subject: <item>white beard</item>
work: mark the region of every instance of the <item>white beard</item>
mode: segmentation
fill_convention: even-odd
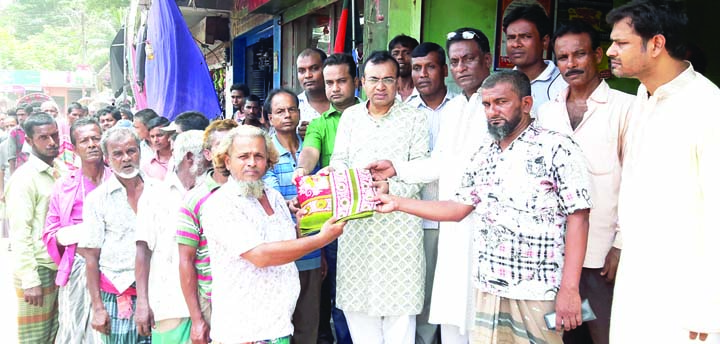
[[[112,169],[116,176],[123,179],[131,179],[135,177],[139,174],[140,170],[140,169],[136,167],[133,171],[129,173],[125,173],[117,171],[114,169]]]
[[[239,192],[241,196],[247,197],[251,197],[259,199],[263,196],[264,192],[264,188],[265,184],[262,180],[252,181],[238,181],[234,181],[237,183]]]

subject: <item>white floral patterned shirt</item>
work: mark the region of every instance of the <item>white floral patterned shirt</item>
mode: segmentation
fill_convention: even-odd
[[[126,190],[114,174],[108,180],[89,193],[84,203],[83,216],[86,232],[86,236],[79,241],[78,248],[100,248],[99,267],[100,272],[105,275],[117,290],[122,293],[129,287],[135,283],[136,231],[137,218],[135,213],[128,202]],[[160,181],[144,176],[141,171],[141,176],[144,181],[144,191]]]
[[[240,196],[236,182],[231,179],[214,193],[204,204],[203,226],[212,258],[213,290],[213,312],[211,324],[211,336],[214,341],[225,343],[244,343],[283,337],[293,334],[292,316],[300,290],[298,272],[294,262],[278,266],[260,268],[240,256],[263,243],[296,239],[295,226],[282,195],[274,189],[266,187],[265,192],[275,214],[268,216],[257,199]]]
[[[469,163],[457,194],[457,201],[474,206],[478,216],[477,227],[474,234],[474,260],[473,275],[475,286],[482,291],[503,297],[520,300],[553,300],[561,281],[565,247],[566,217],[576,211],[591,208],[589,192],[590,185],[589,174],[584,156],[577,144],[565,135],[539,128],[533,123],[502,152],[496,141],[489,141],[481,146]]]

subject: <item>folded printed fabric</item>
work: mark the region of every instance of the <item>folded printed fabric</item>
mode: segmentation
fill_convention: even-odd
[[[361,169],[350,169],[342,171],[335,171],[326,176],[315,175],[302,177],[297,179],[298,197],[299,206],[307,212],[300,221],[301,234],[305,235],[317,232],[327,220],[334,215],[339,221],[343,221],[371,216],[375,207],[375,202],[371,201],[376,195],[372,182],[372,177],[369,171]]]

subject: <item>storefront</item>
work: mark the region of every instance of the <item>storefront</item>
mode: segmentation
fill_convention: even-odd
[[[246,33],[238,36],[233,39],[232,49],[233,65],[233,83],[244,83],[250,88],[251,94],[257,95],[260,99],[264,99],[268,92],[279,85],[279,74],[278,70],[279,60],[279,44],[278,44],[280,33],[280,28],[276,21],[271,19],[255,27]]]
[[[231,18],[234,23],[230,25],[241,27],[238,31],[247,30],[233,40],[233,83],[246,83],[251,88],[251,92],[263,98],[269,89],[275,87],[285,87],[297,91],[301,91],[296,79],[296,57],[303,50],[310,47],[319,49],[329,54],[332,52],[343,3],[337,0],[311,0],[297,1],[265,0],[241,0]],[[362,40],[362,24],[356,27],[355,41],[359,44]],[[355,0],[357,17],[362,17],[363,2],[359,0]],[[255,18],[272,18],[261,23]],[[272,83],[267,83],[267,76],[272,74]],[[259,91],[264,86],[264,92]]]

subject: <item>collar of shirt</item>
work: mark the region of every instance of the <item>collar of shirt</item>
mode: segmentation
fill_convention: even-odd
[[[203,185],[209,190],[213,190],[220,186],[220,185],[213,177],[213,176],[215,172],[213,168],[210,168],[205,174],[203,181]],[[194,186],[197,187],[198,185]]]
[[[448,88],[446,91],[445,97],[437,109],[434,110],[427,106],[425,102],[417,91],[417,89],[414,89],[413,94],[407,99],[405,103],[415,108],[426,108],[433,111],[438,111],[442,109],[446,104],[446,103],[452,99],[457,95],[452,92]]]
[[[600,104],[604,104],[608,102],[609,98],[609,93],[610,89],[609,85],[604,81],[606,80],[601,80],[601,82],[592,93],[587,100]],[[570,87],[566,87],[568,88],[563,89],[553,101],[557,103],[566,104],[568,96],[570,91]]]
[[[410,95],[403,101],[400,92],[396,92],[396,96],[395,99],[400,102],[409,103],[414,97],[419,96],[419,93],[415,87],[413,87],[413,89]]]
[[[54,170],[63,175],[64,170],[62,164],[57,163],[57,160],[53,160],[53,164],[49,165],[39,158],[34,154],[30,154],[26,163],[31,167],[38,173],[42,172],[46,172],[50,176],[56,179],[60,177],[53,175]]]
[[[409,105],[403,102],[395,100],[393,104],[389,110],[382,116],[378,118],[373,117],[370,113],[369,110],[369,106],[370,102],[368,99],[363,105],[364,111],[367,116],[372,120],[374,121],[378,121],[389,118],[391,116],[396,112],[402,107],[409,107]]]
[[[536,81],[549,81],[554,75],[557,69],[557,68],[553,61],[551,60],[544,60],[546,67],[540,75],[530,82],[533,83]],[[517,66],[516,65],[513,69],[513,70],[517,70]]]
[[[151,160],[150,161],[151,163],[154,162],[161,165],[162,166],[167,166],[169,161],[168,159],[168,162],[162,162],[159,158],[159,151],[154,151],[154,154]]]
[[[304,91],[297,95],[299,103],[306,102],[307,102],[307,99],[306,92]]]
[[[179,177],[175,171],[172,171],[167,173],[164,180],[161,182],[170,189],[172,190],[173,189],[183,193],[187,192]]]
[[[549,60],[545,60],[546,66],[546,67],[540,75],[531,82],[540,81],[548,81],[554,77],[557,71],[557,68],[553,61]]]
[[[514,147],[515,142],[523,140],[524,136],[526,136],[528,132],[533,131],[537,131],[541,129],[537,126],[537,122],[536,120],[532,120],[529,126],[522,131],[510,144],[505,150],[506,151],[510,150]],[[493,147],[499,152],[503,151],[500,147],[499,142],[496,140],[492,140],[491,146]]]
[[[277,138],[277,134],[273,134],[275,135],[272,135],[273,143],[279,154],[279,156],[289,155],[289,151],[283,146],[282,146]],[[297,137],[299,141],[298,152],[297,150],[297,155],[298,157],[302,149],[302,146],[303,142],[299,135]]]
[[[112,176],[106,180],[105,184],[107,185],[107,193],[109,194],[121,189],[124,190],[125,188],[121,182],[120,182],[115,173],[112,173]],[[143,181],[143,182],[147,184],[148,180],[147,176],[141,171],[140,170],[138,175]]]
[[[321,114],[321,116],[327,118],[335,115],[339,115],[343,114],[331,103],[329,109]],[[356,97],[355,98],[355,105],[360,103],[363,101],[362,100]]]
[[[689,67],[669,82],[658,87],[652,96],[648,95],[648,90],[644,84],[640,85],[637,96],[641,99],[646,100],[652,97],[656,97],[658,100],[675,94],[682,90],[696,78],[697,74],[694,70],[693,66],[688,61]]]

